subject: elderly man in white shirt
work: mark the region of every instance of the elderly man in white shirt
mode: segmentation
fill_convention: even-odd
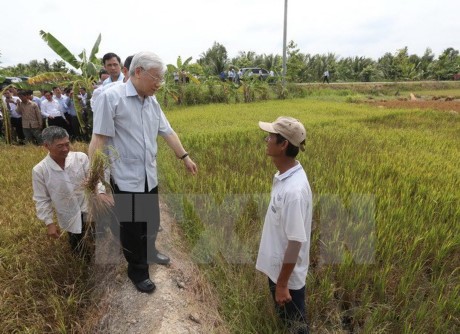
[[[102,149],[107,145],[115,149],[117,156],[112,158],[111,177],[115,194],[115,211],[124,211],[131,205],[135,205],[132,216],[120,218],[120,236],[124,255],[128,263],[128,276],[139,291],[149,293],[155,291],[155,285],[149,278],[149,263],[169,264],[169,258],[157,251],[154,245],[159,226],[159,213],[157,167],[157,135],[162,136],[178,158],[184,163],[186,169],[193,175],[197,173],[197,167],[183,147],[179,138],[171,127],[154,95],[161,86],[165,70],[164,62],[155,54],[150,52],[139,52],[132,60],[129,72],[131,77],[126,83],[115,85],[102,92],[96,102],[94,116],[93,135],[89,149],[90,159],[96,149]],[[117,196],[117,194],[126,194],[129,198],[128,203],[123,203],[122,198],[127,196]],[[145,215],[150,215],[152,218],[147,224]],[[149,246],[154,248],[149,252]],[[147,196],[149,201],[144,200]]]
[[[69,135],[65,129],[55,126],[50,126],[42,131],[42,140],[49,153],[43,160],[34,167],[32,172],[33,198],[36,204],[37,217],[47,225],[47,234],[53,238],[60,238],[60,228],[68,232],[70,245],[74,253],[81,255],[86,251],[82,245],[83,232],[83,214],[87,212],[87,202],[84,195],[83,184],[88,174],[89,166],[89,160],[86,154],[81,152],[70,152],[70,146]],[[57,220],[59,227],[53,222],[54,211],[56,212]]]

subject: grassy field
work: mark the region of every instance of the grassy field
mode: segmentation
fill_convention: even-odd
[[[309,99],[232,106],[212,105],[168,112],[168,116],[200,168],[199,176],[192,178],[183,173],[179,162],[168,152],[161,152],[162,191],[169,192],[190,243],[191,251],[219,292],[222,303],[222,312],[236,333],[266,333],[277,331],[265,278],[254,270],[260,232],[274,168],[264,153],[264,133],[256,127],[259,120],[270,121],[281,115],[290,115],[303,121],[307,129],[307,151],[298,157],[307,171],[314,193],[315,202],[314,225],[311,260],[312,266],[307,280],[308,314],[315,333],[325,333],[347,331],[370,333],[454,333],[460,332],[460,271],[460,177],[459,160],[460,124],[458,114],[415,110],[390,110],[340,102],[326,102]]]
[[[281,331],[274,315],[265,277],[253,268],[274,170],[271,160],[265,156],[264,133],[256,126],[259,120],[270,121],[283,114],[299,118],[307,128],[307,151],[298,156],[308,174],[314,195],[315,206],[312,241],[311,266],[307,280],[307,296],[308,314],[314,333],[360,332],[365,333],[458,333],[460,329],[460,184],[459,153],[460,125],[458,114],[428,110],[388,109],[347,102],[348,96],[359,93],[347,88],[338,92],[318,91],[304,99],[229,105],[221,104],[167,110],[168,118],[199,167],[199,176],[191,177],[184,172],[183,167],[160,140],[160,191],[173,207],[187,238],[191,254],[218,292],[222,314],[234,333],[275,333]],[[0,333],[84,333],[89,331],[98,297],[93,290],[92,276],[88,267],[70,255],[65,235],[58,241],[47,240],[44,226],[36,219],[31,187],[31,168],[46,155],[43,148],[0,145],[0,211]],[[82,143],[75,150],[87,150]]]
[[[88,266],[71,255],[66,233],[57,241],[47,239],[45,225],[36,219],[32,197],[31,174],[32,167],[46,155],[45,149],[32,146],[8,146],[0,143],[0,165],[2,169],[0,176],[0,286],[2,293],[0,300],[0,333],[84,333],[82,318],[88,318],[87,309],[94,304],[94,295]],[[76,149],[85,149],[80,144]]]

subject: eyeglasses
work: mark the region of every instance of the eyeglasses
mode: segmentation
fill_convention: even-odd
[[[163,84],[165,81],[166,80],[162,77],[158,77],[151,74],[146,70],[143,68],[141,68],[144,72],[148,74],[152,79],[160,84]]]

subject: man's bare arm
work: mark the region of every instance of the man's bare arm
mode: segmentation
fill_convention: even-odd
[[[103,150],[105,146],[107,141],[107,137],[102,135],[96,134],[93,133],[92,136],[90,144],[88,150],[88,155],[90,160],[91,160],[96,150]]]
[[[177,134],[173,131],[172,133],[167,135],[163,137],[168,145],[173,151],[178,158],[180,158],[186,154],[187,153],[182,144]],[[191,158],[187,155],[186,157],[182,159],[184,162],[186,168],[192,175],[196,174],[198,170],[196,165]]]
[[[275,295],[276,302],[282,307],[285,303],[291,302],[292,298],[289,292],[288,286],[288,282],[294,268],[296,264],[299,252],[301,247],[301,243],[296,241],[288,241],[288,245],[285,253],[282,267],[277,281]]]

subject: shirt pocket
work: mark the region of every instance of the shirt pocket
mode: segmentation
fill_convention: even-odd
[[[276,204],[274,200],[272,199],[270,202],[267,215],[268,215],[270,220],[273,224],[273,225],[278,226],[280,225],[281,215],[281,207],[277,205]]]
[[[118,163],[117,174],[119,178],[126,182],[130,184],[137,184],[142,177],[145,172],[142,160],[138,159],[120,157],[117,161]]]

